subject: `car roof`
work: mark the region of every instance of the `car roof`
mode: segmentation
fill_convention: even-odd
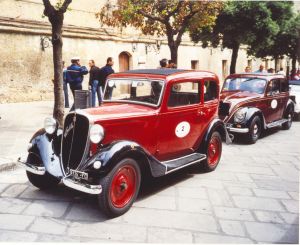
[[[171,75],[177,73],[188,71],[189,70],[179,69],[175,69],[164,68],[160,69],[140,69],[130,70],[120,73],[127,74],[147,74],[164,75],[166,76]]]
[[[254,73],[238,73],[229,75],[227,78],[234,77],[240,77],[244,76],[249,77],[263,77],[267,79],[278,78],[285,78],[285,76],[281,74],[267,73],[258,73],[252,72]]]
[[[128,77],[136,77],[140,78],[149,77],[164,79],[168,81],[172,80],[173,79],[183,79],[187,78],[196,79],[209,78],[213,78],[218,81],[218,77],[214,73],[207,71],[190,70],[184,69],[172,69],[166,68],[164,69],[140,69],[130,70],[122,72],[116,73],[110,75],[109,78],[121,78],[125,76]]]

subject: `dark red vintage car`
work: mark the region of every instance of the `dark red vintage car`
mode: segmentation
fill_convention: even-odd
[[[50,188],[58,184],[61,180],[68,187],[87,193],[98,195],[99,204],[103,212],[110,216],[121,215],[129,209],[137,196],[143,176],[150,173],[154,177],[159,177],[171,173],[187,166],[201,162],[207,171],[211,171],[215,169],[220,161],[222,149],[222,139],[230,141],[224,123],[218,118],[219,96],[219,82],[217,76],[210,72],[176,70],[170,69],[161,69],[157,70],[135,70],[111,75],[108,79],[104,93],[104,103],[101,107],[76,110],[67,114],[62,130],[53,118],[46,118],[44,130],[37,131],[30,143],[27,160],[22,163],[26,168],[29,181],[38,188]]]
[[[282,126],[283,129],[288,129],[291,127],[294,110],[294,104],[289,95],[289,87],[287,79],[282,75],[278,75],[266,73],[245,73],[243,74],[234,74],[227,77],[223,85],[221,93],[220,111],[219,114],[226,124],[227,129],[232,133],[238,135],[243,135],[249,143],[255,143],[261,135],[264,130],[275,127]]]

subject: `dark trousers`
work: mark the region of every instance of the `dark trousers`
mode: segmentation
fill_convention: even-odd
[[[72,92],[73,96],[74,102],[71,109],[69,110],[71,111],[75,109],[75,90],[82,90],[82,84],[77,84],[73,85],[75,84],[70,84],[70,88]]]
[[[65,104],[65,108],[69,108],[69,103],[68,88],[68,83],[64,81],[63,84],[64,98]]]

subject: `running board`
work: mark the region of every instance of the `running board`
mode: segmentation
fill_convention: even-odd
[[[206,159],[206,155],[204,154],[198,153],[194,153],[192,154],[171,160],[162,162],[161,163],[166,166],[166,170],[165,174],[169,174],[170,173],[178,170],[188,166],[202,161]]]
[[[280,119],[282,120],[275,121],[266,125],[267,128],[272,128],[281,126],[282,124],[288,121],[288,119]]]

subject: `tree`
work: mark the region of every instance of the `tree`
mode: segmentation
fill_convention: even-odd
[[[248,49],[250,54],[260,58],[264,58],[270,55],[275,61],[275,67],[276,69],[278,59],[286,55],[292,58],[292,70],[295,69],[297,57],[299,58],[297,52],[300,48],[299,44],[300,38],[300,14],[294,14],[293,9],[294,2],[285,1],[279,1],[275,2],[268,2],[267,6],[271,11],[272,15],[272,19],[276,22],[279,27],[279,32],[275,35],[271,37],[273,41],[269,45],[259,46],[255,47],[253,46]]]
[[[97,15],[102,24],[113,27],[124,28],[128,26],[132,26],[141,30],[143,34],[148,35],[167,36],[168,45],[170,50],[172,60],[177,64],[178,52],[178,48],[181,43],[183,34],[188,31],[191,25],[195,28],[207,27],[213,25],[217,14],[223,5],[222,1],[203,1],[175,0],[155,0],[151,1],[147,0],[117,0],[115,5],[113,5],[111,0],[108,0]]]
[[[224,48],[232,49],[232,53],[230,69],[231,74],[235,73],[236,63],[239,49],[241,45],[248,45],[248,47],[258,47],[268,45],[273,42],[272,37],[278,33],[279,29],[278,25],[272,18],[272,14],[265,2],[253,1],[228,1],[223,9],[217,17],[215,26],[212,28],[193,29],[190,36],[194,42],[202,41],[202,46],[206,48],[209,44],[216,48],[219,44]]]
[[[73,0],[59,0],[55,6],[51,5],[50,0],[43,0],[44,7],[44,15],[48,17],[50,24],[51,22],[52,32],[53,58],[54,70],[54,94],[55,100],[54,105],[53,116],[58,122],[61,126],[63,124],[64,110],[63,86],[62,83],[63,78],[62,55],[62,48],[63,44],[62,35],[62,29],[64,17],[64,13],[66,12],[68,7]]]

